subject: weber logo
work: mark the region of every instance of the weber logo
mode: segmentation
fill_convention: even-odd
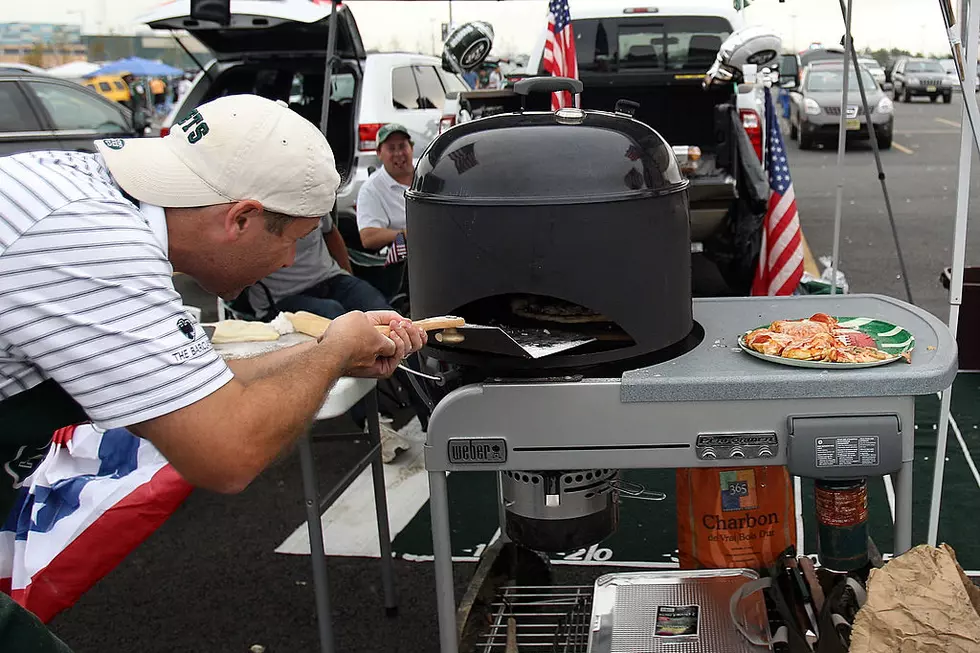
[[[507,462],[507,450],[506,441],[501,438],[485,438],[481,439],[456,438],[448,440],[448,457],[450,463],[459,464],[494,464]]]

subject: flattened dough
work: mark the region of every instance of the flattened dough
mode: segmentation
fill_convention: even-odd
[[[304,311],[300,311],[295,313],[284,313],[292,324],[295,331],[312,337],[319,338],[326,330],[330,324],[331,320],[309,312]]]
[[[280,336],[277,330],[267,323],[236,320],[226,320],[216,323],[215,333],[211,339],[213,344],[272,341],[278,340]]]

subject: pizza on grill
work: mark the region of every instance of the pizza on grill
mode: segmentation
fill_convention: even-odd
[[[518,316],[529,319],[568,324],[605,323],[610,322],[609,318],[597,312],[574,303],[552,298],[516,297],[511,300],[510,306],[513,313]]]
[[[872,337],[858,330],[842,328],[836,319],[823,313],[817,313],[809,318],[798,320],[778,320],[765,327],[745,333],[744,340],[746,346],[762,354],[798,360],[846,363],[869,363],[896,358],[893,354],[878,349]]]

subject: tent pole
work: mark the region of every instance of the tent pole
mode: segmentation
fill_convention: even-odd
[[[337,13],[338,5],[340,0],[332,0],[331,5],[331,13],[328,31],[328,39],[326,53],[326,58],[324,76],[320,125],[320,129],[326,138],[331,92],[331,84],[332,64],[336,53]]]
[[[967,128],[970,120],[967,98],[973,99],[977,68],[978,35],[980,31],[980,10],[971,7],[971,0],[962,0],[961,16],[964,20],[962,39],[966,46],[965,61],[961,83],[964,104],[962,112],[956,213],[952,269],[950,284],[949,315],[948,326],[955,339],[957,332],[960,306],[962,302],[962,291],[965,260],[972,160],[974,144],[974,134]],[[942,395],[936,445],[927,541],[932,546],[937,545],[947,446],[952,387],[943,390]],[[956,50],[955,44],[952,48],[955,56]]]
[[[849,77],[847,63],[850,59],[853,46],[851,36],[852,0],[848,0],[845,15],[845,50],[844,54],[845,70],[843,81],[837,153],[837,164],[838,180],[836,193],[831,275],[831,295],[835,294],[837,282],[837,272],[839,264],[839,254],[842,213],[843,190],[845,176],[844,159],[846,140],[846,127],[849,86]]]
[[[897,256],[908,303],[914,304],[907,269],[902,251],[886,182],[886,177],[881,160],[879,147],[873,123],[871,119],[872,109],[869,105],[862,75],[857,73],[860,69],[856,49],[851,48],[851,61],[856,72],[856,78],[866,121],[866,125],[877,169],[879,179],[882,190]],[[847,12],[844,0],[839,0],[842,17],[847,21]]]

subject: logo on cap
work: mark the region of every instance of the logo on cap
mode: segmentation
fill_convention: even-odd
[[[195,336],[195,329],[193,324],[190,320],[185,318],[180,318],[177,323],[177,326],[181,333],[183,333],[189,340],[193,340]]]
[[[114,138],[107,139],[103,139],[104,145],[109,148],[115,150],[120,150],[124,147],[125,143],[122,139]]]

